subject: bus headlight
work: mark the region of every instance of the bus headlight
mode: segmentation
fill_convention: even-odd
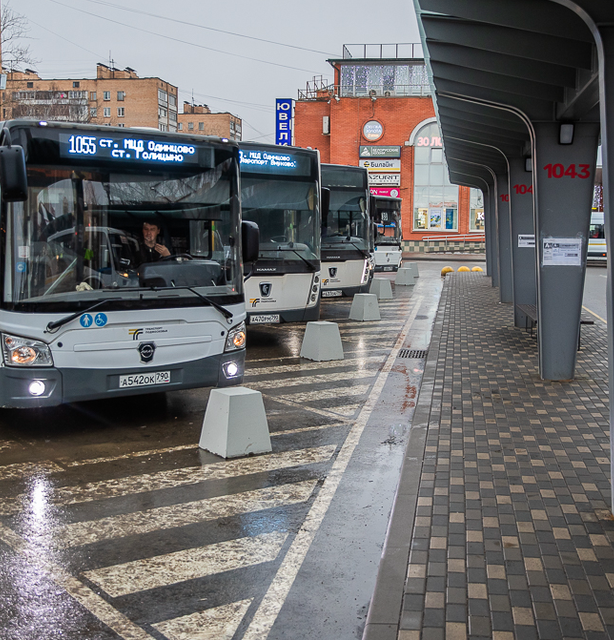
[[[246,343],[246,327],[245,322],[241,322],[240,324],[229,330],[226,340],[225,347],[225,352],[238,350],[244,348]]]
[[[2,335],[2,346],[5,365],[14,366],[54,366],[49,347],[46,343],[40,341],[3,334]]]

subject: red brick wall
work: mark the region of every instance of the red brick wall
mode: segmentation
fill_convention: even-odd
[[[413,97],[404,98],[394,97],[378,97],[375,101],[365,98],[318,99],[313,101],[299,101],[295,102],[294,137],[296,146],[320,149],[322,163],[359,165],[359,145],[395,145],[401,147],[401,181],[400,194],[403,199],[402,212],[403,236],[405,240],[418,240],[425,235],[435,235],[431,231],[412,233],[413,219],[413,147],[405,145],[414,129],[423,121],[436,116],[431,98]],[[459,196],[459,233],[467,233],[469,228],[469,190],[462,187]],[[376,141],[366,140],[362,135],[363,125],[370,120],[378,120],[384,127],[383,137]],[[330,116],[330,135],[322,135],[323,116]]]

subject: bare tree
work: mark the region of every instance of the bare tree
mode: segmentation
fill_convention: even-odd
[[[14,11],[8,2],[0,8],[0,61],[12,71],[18,66],[23,65],[32,65],[37,62],[31,54],[29,45],[23,44],[23,40],[28,36],[29,28],[26,17]]]

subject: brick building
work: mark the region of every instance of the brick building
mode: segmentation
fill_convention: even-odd
[[[20,117],[81,122],[103,125],[152,127],[164,131],[177,131],[177,87],[157,77],[140,78],[134,70],[128,67],[121,70],[98,63],[96,78],[66,79],[43,79],[33,70],[8,72],[6,91],[2,91],[2,119]]]
[[[184,102],[183,107],[183,112],[178,114],[178,130],[185,133],[216,136],[238,141],[242,140],[242,120],[236,116],[227,112],[212,113],[208,106],[204,105],[195,105],[188,102]]]
[[[334,71],[334,82],[328,85],[319,78],[308,84],[305,92],[300,91],[294,110],[294,145],[319,149],[322,162],[366,166],[369,172],[371,191],[383,195],[395,195],[403,199],[402,218],[404,245],[409,251],[425,251],[424,237],[458,236],[483,233],[483,208],[481,192],[453,185],[449,181],[425,65],[418,45],[344,45],[343,58],[328,60]],[[428,246],[439,244],[429,240]]]

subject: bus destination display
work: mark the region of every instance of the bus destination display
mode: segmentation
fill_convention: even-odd
[[[97,135],[73,134],[66,134],[60,133],[60,156],[65,158],[100,159],[118,161],[127,161],[139,163],[154,163],[178,165],[193,164],[199,165],[199,157],[198,148],[194,145],[178,142],[167,142],[138,137],[116,137]]]
[[[300,154],[293,154],[286,152],[271,152],[270,150],[248,149],[240,149],[240,163],[241,171],[259,173],[274,173],[279,174],[286,173],[290,175],[309,176],[311,172],[311,157]]]

